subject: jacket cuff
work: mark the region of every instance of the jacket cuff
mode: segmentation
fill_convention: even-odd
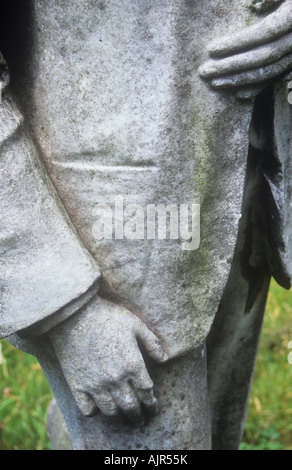
[[[22,117],[11,95],[7,92],[0,107],[0,321],[0,339],[23,330],[25,335],[31,330],[41,334],[70,316],[85,304],[97,290],[97,281],[100,275],[99,267],[80,239],[52,183],[40,157],[39,152],[24,125]]]
[[[84,307],[98,292],[99,288],[99,283],[97,280],[86,292],[77,299],[69,303],[64,307],[48,317],[43,320],[39,321],[32,325],[27,328],[18,331],[17,333],[20,338],[24,339],[28,339],[45,334],[53,328],[64,321]]]

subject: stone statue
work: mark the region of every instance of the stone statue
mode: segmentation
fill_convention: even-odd
[[[288,100],[287,74],[292,68],[292,1],[149,0],[71,0],[15,0],[3,3],[1,26],[2,75],[0,184],[1,224],[0,333],[13,344],[38,357],[67,423],[74,449],[237,449],[241,439],[269,281],[272,275],[285,288],[291,287],[290,152],[291,109]],[[176,215],[175,208],[193,208],[200,205],[200,232],[171,223],[171,237],[157,236],[147,221],[159,208]],[[145,209],[146,225],[140,210]],[[199,220],[193,212],[192,224]],[[112,233],[113,213],[116,224]]]

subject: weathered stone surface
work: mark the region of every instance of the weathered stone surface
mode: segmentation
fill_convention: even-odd
[[[17,100],[30,133],[19,134],[20,144],[10,136],[12,100],[7,93],[2,107],[3,121],[8,128],[2,159],[1,199],[6,225],[17,220],[17,234],[21,234],[18,252],[3,262],[3,272],[20,288],[14,291],[2,278],[3,301],[10,299],[16,317],[3,308],[3,335],[18,333],[10,341],[38,356],[65,417],[75,449],[140,449],[142,444],[150,449],[210,449],[211,431],[208,402],[205,345],[209,331],[209,387],[213,417],[214,446],[235,448],[240,440],[269,280],[272,274],[284,288],[289,286],[291,272],[289,203],[289,133],[290,111],[285,108],[285,125],[280,125],[280,106],[283,102],[282,75],[291,69],[292,0],[281,2],[161,0],[153,2],[139,0],[98,2],[88,1],[32,0],[27,8],[27,19],[16,33],[22,37],[20,54],[7,46],[7,61],[12,73],[11,90]],[[133,228],[139,206],[147,219],[147,206],[175,206],[200,204],[200,246],[195,231],[191,241],[181,233],[168,239],[149,235],[147,223]],[[101,204],[123,223],[123,232],[114,231],[113,238],[100,236],[98,221]],[[232,353],[240,354],[240,368],[233,374]],[[7,187],[6,169],[17,172]],[[223,434],[221,424],[225,410],[230,410]],[[129,422],[111,423],[123,413]],[[27,234],[36,243],[21,243]],[[183,399],[179,391],[183,385],[186,391]],[[270,96],[278,90],[274,104]],[[219,367],[215,356],[222,358]],[[269,106],[262,105],[265,97]]]
[[[202,2],[176,2],[162,1],[155,5],[142,2],[88,2],[64,4],[44,1],[41,5],[34,1],[32,38],[34,46],[32,54],[27,56],[27,74],[23,76],[19,96],[26,96],[24,113],[28,120],[56,188],[84,244],[98,261],[102,273],[100,294],[120,303],[140,316],[162,340],[165,348],[170,357],[186,352],[204,341],[214,318],[229,272],[240,218],[248,144],[248,129],[252,111],[252,102],[241,103],[235,97],[212,93],[201,80],[198,69],[207,56],[207,46],[211,40],[237,28],[239,24],[245,25],[251,14],[243,4],[237,8],[222,1],[210,2],[202,21]],[[96,240],[91,233],[96,219],[91,213],[98,203],[114,205],[115,197],[121,195],[124,199],[124,206],[134,203],[146,208],[147,204],[201,204],[201,237],[200,250],[182,251],[182,238],[172,240]],[[29,112],[34,102],[35,113]]]

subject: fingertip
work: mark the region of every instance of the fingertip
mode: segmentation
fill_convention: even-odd
[[[166,353],[161,345],[158,345],[155,349],[149,350],[148,349],[149,355],[150,357],[157,362],[162,364],[168,361],[169,357],[167,353]]]
[[[168,359],[168,355],[164,349],[159,338],[144,324],[142,324],[141,327],[137,333],[137,337],[141,340],[149,356],[154,360],[160,363],[166,362]]]
[[[90,417],[94,416],[97,412],[97,407],[95,403],[91,397],[85,392],[81,392],[79,391],[74,393],[74,397],[78,408],[82,414],[82,415],[86,417]]]
[[[161,363],[164,363],[168,361],[169,360],[169,356],[163,349],[163,356],[161,360]]]
[[[157,416],[159,412],[159,409],[158,400],[156,399],[155,403],[152,404],[148,406],[147,405],[143,405],[146,407],[147,411],[148,414],[153,417]]]
[[[168,361],[169,357],[168,355],[163,348],[162,345],[159,345],[152,353],[152,358],[158,362],[162,364]]]
[[[208,68],[207,64],[203,64],[205,65],[201,65],[198,70],[200,76],[204,78],[208,76]]]

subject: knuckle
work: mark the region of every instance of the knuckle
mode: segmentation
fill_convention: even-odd
[[[108,379],[104,384],[104,388],[107,388],[110,392],[117,387],[120,382],[122,377],[119,374],[115,373],[111,373],[111,375]]]
[[[88,389],[89,389],[96,392],[97,393],[101,393],[101,392],[103,388],[103,384],[95,380],[96,381],[93,381],[89,386],[88,384]]]
[[[152,392],[154,387],[154,383],[153,382],[149,376],[142,376],[140,380],[140,383],[139,390],[147,393],[151,393]]]
[[[151,379],[148,381],[143,383],[142,387],[140,388],[145,392],[149,392],[149,393],[153,391],[154,384],[153,383]]]

